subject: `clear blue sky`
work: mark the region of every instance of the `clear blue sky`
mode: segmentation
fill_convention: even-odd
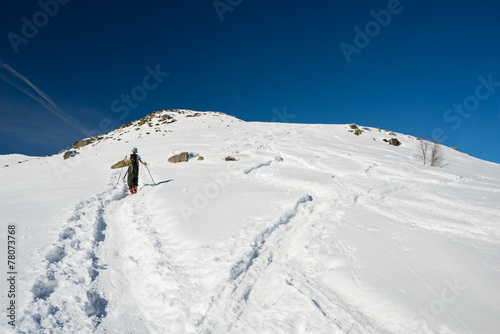
[[[0,15],[0,116],[2,121],[0,154],[19,153],[34,155],[52,154],[85,137],[85,131],[97,130],[103,132],[160,109],[180,108],[221,111],[248,121],[280,121],[307,123],[356,123],[405,133],[416,136],[437,134],[444,143],[480,158],[500,163],[500,2],[491,0],[463,1],[400,0],[366,1],[265,1],[261,0],[103,1],[52,0],[32,1],[4,0]]]

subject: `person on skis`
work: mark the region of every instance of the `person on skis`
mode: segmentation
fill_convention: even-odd
[[[127,157],[126,155],[125,159],[124,159],[126,163],[130,163],[128,169],[128,180],[127,178],[130,193],[133,194],[137,193],[138,180],[139,172],[139,162],[143,164],[143,165],[147,165],[147,163],[143,162],[138,154],[138,150],[134,147],[131,154]]]

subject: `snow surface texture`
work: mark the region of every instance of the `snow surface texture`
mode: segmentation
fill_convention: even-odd
[[[17,225],[17,333],[451,333],[498,333],[500,326],[500,165],[482,161],[443,146],[447,168],[427,167],[415,159],[417,139],[397,133],[402,146],[391,146],[382,140],[392,138],[387,132],[371,128],[358,137],[349,132],[349,125],[322,125],[250,123],[216,112],[197,113],[183,110],[158,112],[145,122],[136,122],[103,136],[102,140],[81,148],[74,157],[63,161],[62,154],[43,158],[2,156],[1,182],[9,189],[1,194],[3,216],[0,240],[5,245],[8,224]],[[155,179],[154,186],[146,168],[141,165],[138,195],[126,195],[123,171],[109,169],[136,146]],[[185,150],[195,156],[188,162],[173,164],[166,159]],[[7,308],[6,281],[2,279],[0,307]],[[4,314],[1,321],[0,333],[13,333]],[[229,154],[238,161],[223,161]],[[6,259],[6,246],[2,246],[2,259]]]

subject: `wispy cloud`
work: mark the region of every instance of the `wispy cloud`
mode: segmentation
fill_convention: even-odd
[[[0,79],[1,79],[10,85],[26,95],[42,106],[55,116],[57,117],[75,129],[83,133],[86,133],[85,128],[79,121],[67,113],[60,109],[52,99],[40,89],[24,76],[16,71],[11,67],[0,60],[0,69],[4,71],[0,71]]]

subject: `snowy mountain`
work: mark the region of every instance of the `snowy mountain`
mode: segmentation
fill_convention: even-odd
[[[0,156],[0,178],[6,188],[1,194],[3,216],[0,234],[5,275],[13,270],[6,267],[8,235],[15,236],[15,283],[2,279],[0,302],[4,311],[14,301],[16,333],[449,333],[498,333],[500,326],[500,166],[443,146],[447,167],[431,168],[415,159],[417,138],[374,128],[358,128],[364,132],[356,136],[349,125],[318,125],[245,122],[221,113],[172,110],[158,112],[89,141],[75,144],[75,152],[47,157]],[[109,168],[129,153],[135,146],[151,171],[141,165],[138,194],[128,196],[123,176],[126,170]],[[192,158],[187,162],[169,163],[169,156],[188,151]],[[2,333],[15,332],[4,314],[0,327]],[[384,139],[398,138],[402,146],[390,146]],[[13,286],[16,297],[8,297]],[[237,161],[225,161],[229,155]]]

